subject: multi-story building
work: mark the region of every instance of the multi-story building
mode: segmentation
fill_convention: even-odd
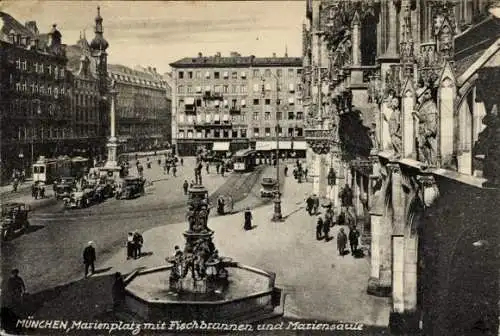
[[[276,138],[278,134],[283,155],[302,155],[305,149],[303,138],[303,123],[304,115],[301,97],[301,83],[302,59],[295,57],[277,57],[261,58],[253,56],[242,56],[234,52],[228,57],[224,57],[219,54],[207,57],[200,54],[196,57],[183,58],[171,64],[175,86],[172,125],[174,142],[180,155],[194,155],[199,147],[222,152],[233,151],[253,147],[263,155],[270,155],[276,148]]]
[[[68,154],[70,147],[69,141],[74,137],[71,125],[70,94],[71,82],[65,69],[67,60],[66,55],[66,46],[61,43],[62,36],[54,24],[49,34],[40,34],[34,21],[30,21],[23,25],[5,12],[0,12],[0,21],[2,25],[0,32],[0,55],[1,137],[0,141],[1,153],[2,179],[6,182],[13,169],[27,168],[40,155],[51,156]]]
[[[475,0],[441,1],[408,0],[356,1],[327,0],[323,1],[307,0],[305,9],[309,24],[304,27],[304,80],[308,115],[307,142],[314,183],[320,196],[337,198],[318,186],[327,185],[329,168],[346,167],[345,181],[354,191],[354,206],[359,219],[369,219],[359,224],[370,246],[371,273],[366,292],[372,295],[391,297],[390,327],[397,333],[439,335],[498,334],[499,296],[498,257],[499,237],[498,224],[500,193],[499,115],[500,59],[500,20],[488,10],[490,1]],[[328,164],[340,158],[339,166]]]
[[[115,107],[117,119],[117,134],[123,151],[133,151],[148,150],[162,148],[168,146],[171,126],[170,122],[171,114],[169,108],[171,104],[167,96],[167,90],[166,83],[161,76],[156,71],[150,70],[145,71],[141,70],[132,69],[122,65],[113,65],[109,64],[107,69],[111,80],[115,80],[117,93]]]
[[[73,86],[71,97],[71,107],[73,118],[73,127],[75,136],[74,153],[80,153],[97,159],[103,155],[106,141],[109,121],[108,113],[102,113],[100,107],[100,102],[101,98],[99,90],[99,85],[96,68],[96,61],[91,55],[91,49],[89,44],[85,37],[82,35],[76,45],[72,45],[67,47],[68,62],[67,67],[72,74]]]

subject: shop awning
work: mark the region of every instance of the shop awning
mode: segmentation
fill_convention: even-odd
[[[307,149],[307,145],[306,141],[294,141],[293,144],[293,149],[296,150],[305,150]]]
[[[194,97],[186,97],[184,100],[185,105],[194,105]]]
[[[259,151],[263,151],[276,150],[276,142],[274,141],[257,141],[256,144],[255,150]]]
[[[285,150],[287,149],[291,149],[292,142],[290,141],[279,141],[279,147],[280,151],[281,149]]]
[[[213,147],[213,151],[229,151],[230,142],[214,142]]]

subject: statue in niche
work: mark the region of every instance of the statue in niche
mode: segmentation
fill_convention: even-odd
[[[413,113],[418,122],[417,141],[417,151],[419,160],[430,166],[435,166],[437,163],[437,139],[438,117],[438,111],[437,106],[432,97],[430,88],[425,88],[418,98],[418,111]]]
[[[495,186],[500,185],[500,121],[499,119],[496,104],[491,112],[484,117],[482,123],[487,127],[478,135],[478,140],[474,148],[475,156],[484,155],[483,168],[483,174],[484,178],[488,179],[488,185]]]
[[[400,157],[402,150],[402,140],[401,119],[401,115],[399,105],[399,100],[397,97],[393,97],[389,103],[389,106],[392,111],[390,118],[387,120],[389,128],[389,130],[392,146],[396,156]]]

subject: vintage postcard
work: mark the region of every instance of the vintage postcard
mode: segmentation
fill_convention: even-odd
[[[440,336],[499,335],[500,114],[500,2],[483,0],[119,1],[6,1],[0,1],[0,144],[1,334],[8,335],[399,335]]]

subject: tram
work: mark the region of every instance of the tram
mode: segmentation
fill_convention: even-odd
[[[85,173],[89,166],[89,161],[87,158],[79,157],[60,156],[56,158],[47,158],[41,155],[36,162],[32,165],[33,179],[33,183],[42,182],[45,184],[51,184],[58,178],[62,176],[69,177],[82,177]]]
[[[247,149],[238,151],[234,154],[232,159],[233,163],[233,170],[236,172],[244,172],[251,171],[255,168],[256,164],[256,151],[251,149]]]

